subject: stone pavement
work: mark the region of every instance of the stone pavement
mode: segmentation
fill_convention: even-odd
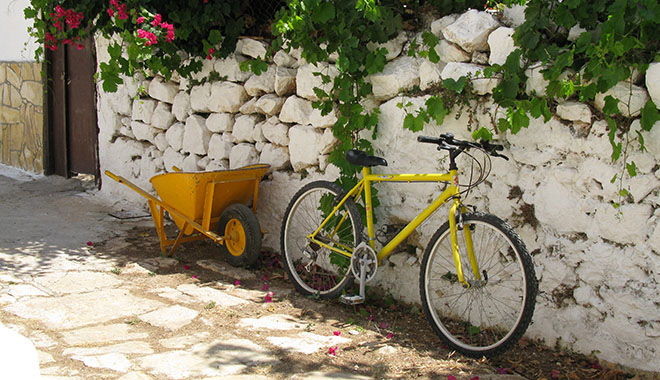
[[[235,285],[233,281],[254,278],[255,273],[230,267],[220,261],[204,260],[196,262],[197,266],[216,272],[223,280],[202,282],[189,274],[167,272],[180,264],[176,259],[156,257],[138,260],[121,255],[128,243],[119,237],[135,225],[151,225],[151,219],[121,221],[107,214],[119,205],[113,205],[83,190],[77,181],[52,177],[33,179],[19,176],[7,177],[7,168],[0,167],[0,320],[4,326],[28,338],[36,347],[43,379],[109,379],[132,380],[159,379],[369,379],[365,371],[333,365],[327,347],[350,345],[353,338],[349,333],[338,336],[333,334],[337,321],[323,319],[315,329],[299,315],[283,312],[286,302],[265,302],[266,290],[252,290]],[[316,361],[301,367],[291,360],[315,355]],[[393,346],[384,345],[378,350],[382,356],[397,353]],[[270,289],[282,298],[292,289],[288,288]],[[97,250],[86,243],[104,241],[109,242]],[[488,375],[479,378],[516,379],[520,377]]]

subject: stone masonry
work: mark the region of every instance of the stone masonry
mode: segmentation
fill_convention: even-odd
[[[599,100],[592,106],[570,100],[560,104],[549,123],[533,118],[529,126],[516,135],[497,136],[506,141],[508,161],[495,159],[489,180],[471,192],[466,202],[502,217],[515,227],[531,251],[541,285],[530,336],[545,339],[550,346],[559,341],[582,353],[598,352],[601,358],[639,368],[660,372],[660,321],[658,313],[660,258],[660,125],[645,136],[647,152],[638,151],[635,141],[629,149],[630,159],[636,162],[638,175],[624,182],[631,196],[617,211],[610,203],[618,200],[618,185],[609,181],[623,169],[620,162],[612,164],[606,123],[598,118]],[[299,58],[299,52],[277,52],[268,71],[259,76],[240,71],[240,62],[260,54],[260,41],[245,40],[229,58],[205,61],[203,77],[215,70],[225,80],[193,86],[185,79],[131,78],[115,94],[105,94],[99,89],[100,165],[150,189],[149,178],[177,166],[187,171],[229,169],[259,162],[271,164],[272,170],[261,185],[258,218],[266,232],[263,246],[279,252],[280,225],[288,200],[304,184],[315,179],[335,180],[339,170],[327,161],[335,143],[331,129],[338,116],[333,112],[324,116],[312,107],[315,87],[323,86],[315,71],[332,77],[338,72],[332,61],[314,66]],[[487,126],[505,111],[493,105],[491,94],[500,79],[481,75],[486,65],[500,63],[513,49],[511,28],[520,23],[520,13],[505,12],[501,19],[484,12],[471,11],[433,21],[429,29],[441,39],[436,49],[441,59],[437,64],[407,54],[410,41],[421,36],[405,33],[386,44],[389,60],[383,72],[372,76],[373,96],[365,101],[365,108],[381,110],[377,138],[372,145],[391,164],[379,172],[433,172],[447,169],[443,155],[432,146],[416,142],[416,136],[452,132],[459,138],[470,139],[467,115],[454,113],[446,117],[444,125],[428,124],[419,134],[402,129],[406,113],[415,113],[428,97],[402,97],[400,91],[418,87],[424,90],[443,79],[470,75],[481,100],[475,104],[478,126]],[[376,277],[377,286],[402,301],[418,303],[418,277],[421,256],[431,235],[447,219],[443,210],[429,219],[407,243],[411,249],[391,255]],[[431,185],[379,186],[378,220],[382,223],[399,223],[415,216],[440,187]],[[622,101],[619,107],[634,118],[649,98],[660,104],[660,63],[654,63],[639,80],[623,82],[607,93]],[[105,180],[102,192],[144,205],[144,199],[111,180]],[[538,65],[528,70],[527,91],[542,93],[545,83]],[[102,54],[105,42],[99,40],[98,52]],[[640,130],[640,121],[633,122],[632,130]]]
[[[34,173],[41,173],[43,169],[43,86],[41,80],[41,65],[33,62],[7,63],[0,61],[0,163],[19,168]]]

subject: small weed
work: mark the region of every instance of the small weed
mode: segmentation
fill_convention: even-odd
[[[210,302],[203,307],[207,310],[213,310],[211,309],[215,308],[216,304],[214,301],[212,301]]]
[[[116,268],[113,268],[111,272],[117,275],[119,275],[121,273],[121,269],[118,267],[114,267]]]
[[[133,318],[125,321],[125,324],[133,326],[136,325],[140,323],[140,320],[136,317]]]
[[[314,325],[314,323],[309,323],[305,328],[305,330],[306,332],[310,332],[314,330],[315,323]]]
[[[148,275],[151,277],[156,276],[156,273],[151,271],[149,271]]]

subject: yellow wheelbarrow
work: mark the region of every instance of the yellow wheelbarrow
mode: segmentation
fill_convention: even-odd
[[[219,244],[222,253],[232,266],[244,266],[253,264],[258,258],[261,248],[262,233],[255,214],[257,206],[258,192],[258,185],[270,166],[266,164],[256,164],[237,169],[202,172],[183,172],[176,168],[174,172],[157,175],[150,180],[160,199],[152,195],[124,178],[106,170],[106,175],[118,182],[126,185],[147,199],[160,241],[161,252],[165,255],[171,255],[181,243],[197,240],[207,237]],[[167,238],[164,228],[164,214],[166,210],[181,232],[173,241]],[[168,246],[172,246],[168,253]]]

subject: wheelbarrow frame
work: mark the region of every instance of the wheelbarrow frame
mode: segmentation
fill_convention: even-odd
[[[212,216],[213,204],[216,191],[219,186],[240,182],[254,182],[252,201],[252,212],[256,214],[259,193],[258,188],[259,182],[270,166],[266,164],[258,164],[239,168],[234,170],[250,169],[257,170],[256,174],[248,178],[209,181],[206,185],[205,191],[203,212],[201,220],[194,220],[176,208],[151,194],[123,177],[106,170],[105,174],[114,180],[127,186],[147,199],[148,204],[156,229],[159,238],[161,251],[164,256],[171,256],[181,243],[199,240],[206,237],[219,244],[224,244],[226,238],[210,230],[211,225],[218,222],[220,216]],[[178,219],[184,222],[179,227],[180,231],[175,239],[169,239],[164,229],[165,211],[169,212],[173,219]],[[181,172],[179,168],[173,167],[174,172]],[[197,233],[186,236],[191,230]],[[170,245],[171,249],[167,250]]]

